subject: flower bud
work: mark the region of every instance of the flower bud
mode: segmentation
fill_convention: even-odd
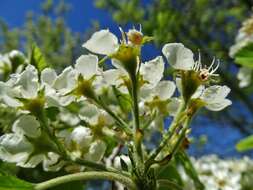
[[[141,32],[134,29],[132,29],[128,31],[127,34],[128,40],[131,44],[136,45],[141,45],[143,41],[143,34]]]

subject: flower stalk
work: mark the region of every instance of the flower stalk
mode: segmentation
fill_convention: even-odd
[[[35,190],[46,190],[46,189],[54,187],[58,185],[63,184],[70,182],[76,181],[99,180],[104,180],[117,181],[121,183],[131,190],[137,190],[137,188],[135,184],[131,179],[131,178],[118,174],[110,172],[104,172],[98,171],[100,172],[95,171],[92,171],[88,172],[84,172],[73,174],[63,176],[52,179],[35,185]]]

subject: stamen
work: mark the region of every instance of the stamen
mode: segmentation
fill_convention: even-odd
[[[121,31],[122,39],[121,43],[125,43],[126,45],[127,41],[126,38],[126,34],[121,27],[119,27],[120,33]]]
[[[208,69],[209,72],[212,68],[216,60],[215,57],[214,57],[212,62]]]

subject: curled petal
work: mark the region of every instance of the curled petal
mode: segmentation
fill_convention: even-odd
[[[94,33],[88,41],[83,44],[83,47],[94,53],[105,55],[109,55],[115,52],[118,48],[118,41],[117,37],[113,34],[107,29],[105,30],[101,30],[97,32]]]
[[[65,94],[73,90],[76,84],[76,79],[75,81],[76,73],[72,67],[68,67],[63,70],[63,71],[56,79],[54,83],[53,87],[57,90],[62,94]]]
[[[223,109],[232,104],[232,102],[228,99],[223,99],[223,100],[216,102],[207,104],[205,107],[210,110],[213,111],[219,111]]]
[[[161,100],[165,100],[171,98],[172,95],[174,94],[176,87],[174,83],[175,82],[169,81],[162,81],[160,82],[159,82],[157,86],[154,89],[154,94],[158,96]]]
[[[44,69],[41,73],[41,82],[47,84],[51,86],[51,84],[52,86],[57,77],[57,75],[54,69],[48,68]]]
[[[22,134],[24,134],[30,137],[36,137],[40,136],[41,132],[40,129],[40,125],[39,123],[34,116],[28,115],[24,115],[19,118],[19,119],[15,121],[12,127],[12,131],[18,134],[24,135]]]
[[[103,157],[105,153],[106,149],[107,146],[106,146],[105,142],[104,142],[100,140],[97,140],[91,144],[89,150],[89,152],[85,155],[85,159],[90,160],[97,162],[101,160]]]
[[[18,86],[20,86],[20,91],[24,99],[25,98],[34,98],[37,96],[37,92],[39,87],[38,78],[38,73],[35,67],[31,65],[28,65],[24,71],[19,75],[15,85]]]
[[[162,79],[164,70],[164,64],[163,60],[161,56],[158,57],[152,60],[145,63],[146,64],[141,64],[140,71],[140,73],[143,77],[144,81],[148,83],[148,84],[145,85],[151,88],[153,87]]]
[[[222,99],[226,98],[230,91],[230,88],[224,85],[225,86],[213,85],[215,86],[211,86],[204,90],[204,91],[201,98],[206,102],[210,103],[219,101],[220,100],[224,100]]]
[[[12,163],[17,163],[22,164],[26,162],[29,156],[32,152],[33,150],[33,146],[28,142],[24,136],[15,134],[6,134],[0,137],[0,159],[2,159],[4,161]]]
[[[89,79],[96,74],[97,74],[98,66],[98,57],[94,55],[88,54],[90,55],[83,55],[79,57],[76,61],[76,63],[75,67],[78,72],[82,74],[84,78],[88,80]]]
[[[191,50],[185,47],[184,46],[183,44],[179,43],[170,43],[165,45],[164,46],[162,50],[162,51],[164,55],[167,59],[170,65],[174,68],[180,70],[191,70],[194,65],[194,63],[193,54]]]
[[[60,157],[58,154],[51,152],[50,151],[47,155],[47,158],[43,160],[43,169],[46,171],[59,171],[65,164],[65,162],[63,161],[59,161]]]

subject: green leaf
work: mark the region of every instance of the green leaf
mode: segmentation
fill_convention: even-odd
[[[35,66],[38,70],[40,72],[47,67],[49,67],[49,66],[46,62],[45,58],[42,53],[38,46],[34,44],[33,44],[30,51],[29,58],[29,62],[30,64]]]
[[[34,185],[25,181],[19,179],[13,176],[5,175],[1,176],[0,177],[0,190],[34,190]]]
[[[172,161],[173,162],[168,163],[166,166],[162,165],[161,167],[157,168],[156,172],[157,180],[169,180],[174,183],[180,185],[178,186],[183,186],[183,182],[181,177],[176,166],[176,163]],[[166,190],[166,188],[162,187],[160,187],[159,190]],[[170,186],[171,189],[173,190],[176,188],[174,188]]]
[[[253,135],[250,136],[239,141],[236,145],[236,149],[239,151],[245,151],[253,149]]]
[[[250,43],[244,47],[237,52],[235,56],[235,61],[236,63],[246,67],[253,68],[253,43]]]
[[[50,108],[46,108],[46,114],[49,119],[53,121],[56,121],[57,119],[57,117],[60,111],[59,110],[57,107],[48,107]]]
[[[177,161],[182,164],[183,167],[187,175],[193,180],[196,190],[204,190],[205,188],[205,187],[201,181],[200,180],[198,176],[198,174],[193,165],[191,162],[191,161],[188,156],[184,151],[179,151],[176,156],[177,157]]]

